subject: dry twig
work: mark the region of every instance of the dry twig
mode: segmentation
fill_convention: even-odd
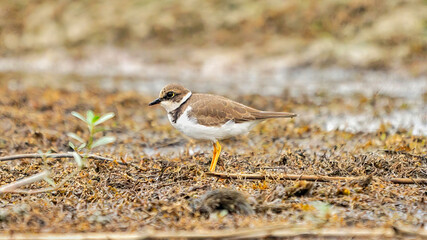
[[[69,174],[58,183],[50,187],[48,187],[37,189],[18,189],[19,187],[33,183],[37,181],[43,180],[47,180],[45,178],[49,177],[50,173],[50,172],[46,170],[42,172],[34,175],[9,184],[3,185],[0,189],[0,193],[15,193],[34,194],[57,190],[69,180],[78,174],[79,170],[76,170]]]
[[[209,172],[205,175],[221,178],[234,179],[258,179],[265,180],[263,179],[297,180],[302,180],[322,182],[339,181],[355,181],[361,178],[355,177],[332,177],[328,176],[308,175],[299,175],[285,174],[273,175],[251,174],[233,174],[213,172]],[[419,179],[405,178],[389,178],[387,179],[385,178],[381,180],[399,184],[427,184],[427,179],[417,178]]]
[[[41,154],[33,153],[35,154],[22,154],[7,156],[0,157],[0,162],[4,161],[8,161],[21,159],[30,158],[41,158],[44,156]],[[59,153],[45,154],[46,159],[47,158],[73,158],[73,156],[72,152],[68,152],[70,153]],[[87,157],[91,159],[97,160],[108,161],[116,162],[121,165],[128,165],[124,162],[118,162],[113,159],[96,155],[92,154],[88,154]]]
[[[40,173],[34,175],[6,185],[0,187],[0,193],[16,193],[33,194],[46,192],[55,190],[62,186],[66,182],[73,177],[78,174],[79,170],[74,171],[63,179],[57,184],[53,186],[39,189],[17,189],[20,187],[26,185],[45,179],[49,176],[50,172],[46,170]],[[21,159],[30,158],[74,158],[73,153],[56,153],[54,154],[23,154],[8,156],[0,157],[0,162],[3,161],[17,160]],[[113,159],[95,155],[91,154],[88,154],[87,157],[92,159],[106,161],[111,161],[123,165],[129,165],[124,162],[118,162]]]
[[[27,185],[44,179],[50,175],[50,172],[46,170],[44,171],[34,175],[17,181],[0,187],[0,193],[3,192],[15,192],[19,187]]]

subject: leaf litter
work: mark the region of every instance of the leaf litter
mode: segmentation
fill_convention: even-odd
[[[236,173],[260,173],[272,175],[279,173],[363,177],[357,182],[313,182],[267,179],[262,180],[222,179],[206,176],[211,158],[210,143],[190,141],[170,126],[162,108],[148,108],[147,104],[152,98],[132,92],[92,89],[79,92],[47,88],[31,88],[13,91],[2,87],[0,91],[0,156],[28,153],[47,152],[58,153],[71,151],[68,133],[73,132],[86,139],[84,125],[70,113],[91,110],[100,113],[113,113],[117,116],[107,123],[106,134],[117,138],[115,143],[96,148],[92,153],[132,164],[122,165],[112,162],[89,160],[88,165],[56,191],[28,195],[7,193],[0,194],[0,232],[76,232],[139,231],[149,228],[160,230],[205,230],[233,229],[278,224],[304,224],[315,227],[344,227],[351,226],[372,228],[403,224],[422,228],[427,220],[427,187],[423,185],[398,185],[371,177],[427,178],[426,137],[413,135],[409,130],[390,131],[386,123],[376,132],[348,132],[340,130],[325,131],[313,119],[307,120],[303,116],[317,112],[316,106],[308,104],[303,98],[257,97],[257,102],[252,102],[252,96],[241,96],[236,100],[267,110],[299,112],[299,117],[293,120],[269,120],[257,126],[249,135],[226,140],[217,168],[219,172]],[[26,159],[0,162],[0,186],[42,172],[46,165],[51,169],[53,181],[57,182],[75,170],[73,159],[48,159],[44,162],[40,159]],[[376,96],[388,104],[374,105],[354,94],[357,105],[337,105],[336,100],[326,101],[326,106],[356,112],[369,108],[379,112],[395,107],[398,102],[386,96]],[[29,184],[27,189],[37,189],[50,186],[45,181]]]

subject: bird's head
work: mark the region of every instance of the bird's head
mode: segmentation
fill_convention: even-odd
[[[169,112],[174,110],[177,108],[188,99],[191,95],[191,91],[190,91],[184,87],[178,84],[168,84],[160,91],[159,98],[156,99],[150,103],[149,102],[149,106],[159,104]]]

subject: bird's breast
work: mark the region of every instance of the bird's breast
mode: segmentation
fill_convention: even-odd
[[[174,123],[173,115],[168,114],[168,117],[172,125],[181,132],[190,137],[196,139],[210,140],[213,141],[220,140],[247,133],[249,131],[260,121],[249,121],[242,123],[235,123],[232,119],[224,124],[217,126],[207,126],[197,123],[197,119],[193,117],[190,117],[191,107],[188,107],[180,117]]]

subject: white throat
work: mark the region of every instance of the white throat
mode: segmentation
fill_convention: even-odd
[[[191,90],[190,92],[187,93],[180,102],[163,101],[160,103],[163,108],[169,113],[174,110],[181,106],[184,102],[188,100],[188,99],[192,94]]]

